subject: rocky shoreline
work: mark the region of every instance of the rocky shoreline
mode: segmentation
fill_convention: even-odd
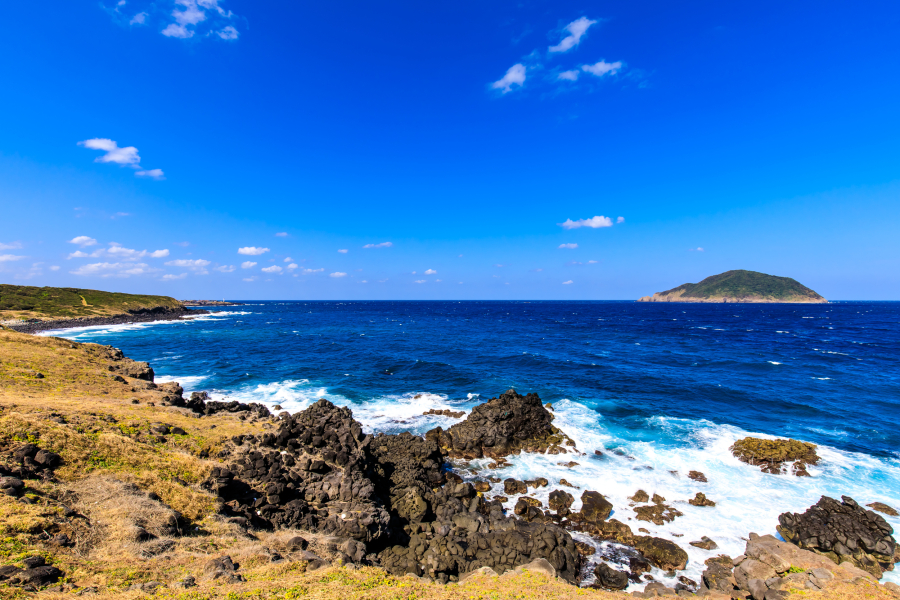
[[[175,309],[164,307],[160,307],[152,309],[144,309],[118,315],[103,317],[92,317],[71,319],[49,320],[40,320],[36,319],[23,322],[19,324],[6,324],[8,328],[18,332],[32,334],[53,330],[94,326],[115,325],[162,321],[175,321],[203,314],[210,314],[210,311],[201,309]]]

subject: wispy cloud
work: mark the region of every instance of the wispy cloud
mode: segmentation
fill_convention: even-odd
[[[414,283],[419,284],[423,284],[427,282],[427,280],[415,280]]]
[[[238,254],[254,256],[258,256],[270,251],[269,248],[257,247],[242,247],[238,249]]]
[[[372,244],[367,244],[362,247],[368,249],[389,248],[393,246],[393,242],[382,242],[384,243]]]
[[[425,275],[432,275],[437,274],[437,271],[432,269],[429,269],[425,271]]]
[[[622,68],[622,61],[617,61],[613,63],[608,63],[602,60],[598,62],[591,65],[586,64],[581,66],[582,71],[586,72],[598,77],[601,77],[608,74],[614,74]]]
[[[67,242],[69,243],[77,245],[81,247],[85,247],[97,245],[97,240],[93,238],[86,236],[78,236]]]
[[[211,264],[210,261],[202,259],[175,259],[177,260],[168,261],[164,264],[167,266],[181,267],[191,269],[197,271],[201,271],[205,273],[205,268]]]
[[[562,72],[558,74],[557,78],[560,80],[577,81],[579,74],[579,70],[568,70]]]
[[[576,221],[569,219],[562,223],[557,224],[565,229],[575,229],[584,227],[593,228],[599,228],[612,227],[613,223],[611,218],[603,216],[597,216],[587,219],[580,219]]]
[[[275,265],[272,266],[264,268],[261,268],[262,272],[269,273],[280,273],[283,271],[282,267]]]
[[[286,232],[279,232],[274,235],[277,237],[289,237],[289,234]]]
[[[599,261],[593,260],[589,260],[587,264],[597,264],[598,262]]]
[[[0,250],[6,250],[21,249],[23,246],[21,242],[15,241],[17,242],[4,243],[0,243]]]
[[[68,255],[67,259],[80,258],[99,258],[104,257],[122,260],[129,260],[131,261],[146,258],[166,258],[170,253],[168,249],[161,249],[153,251],[145,250],[138,250],[127,248],[115,242],[111,242],[107,248],[100,248],[94,251],[89,254],[80,250],[74,252]],[[96,241],[89,238],[90,242],[81,243],[82,247],[96,245]],[[75,243],[80,238],[76,238],[69,243]]]
[[[565,52],[577,46],[590,27],[598,21],[592,20],[585,17],[581,17],[567,25],[564,29],[569,34],[561,40],[559,44],[549,47],[548,51],[552,53],[560,53]]]
[[[311,274],[324,272],[324,268],[314,269],[305,268],[300,270],[300,272],[305,275],[307,274]]]
[[[576,249],[578,248],[578,244],[576,243],[564,243],[559,245],[558,249]]]
[[[564,285],[570,285],[574,283],[572,280],[569,280],[562,283]]]
[[[0,257],[0,262],[11,262],[21,260],[26,258],[26,256],[22,256],[9,254],[2,254]]]
[[[205,36],[215,36],[224,40],[236,40],[240,37],[238,30],[232,25],[226,23],[234,17],[233,13],[222,8],[219,4],[220,0],[175,0],[176,8],[169,14],[173,20],[161,32],[164,36],[181,39],[188,39],[193,37],[199,32]],[[202,32],[199,25],[205,23]]]
[[[185,272],[178,275],[166,274],[162,276],[161,280],[165,281],[178,280],[184,279],[187,277],[187,273]]]
[[[222,265],[220,266],[215,268],[214,270],[224,273],[231,273],[231,272],[235,271],[235,266],[231,265]]]
[[[190,242],[185,241],[183,242],[175,242],[174,245],[182,247],[187,247],[191,245]]]
[[[135,173],[136,176],[146,178],[152,179],[160,181],[165,179],[164,172],[160,169],[153,169],[149,170],[140,170]]]
[[[249,269],[257,265],[259,263],[250,261],[246,261],[241,264],[241,268],[244,269]]]
[[[341,272],[336,272],[329,274],[329,277],[334,278],[342,278],[347,276],[347,273]]]
[[[500,90],[504,94],[508,93],[513,90],[513,86],[523,87],[526,79],[526,68],[522,63],[517,63],[508,69],[504,76],[490,85],[492,89]]]
[[[690,251],[705,252],[705,249],[702,247],[696,247],[698,248],[692,248],[688,250]]]
[[[340,249],[336,251],[339,253],[346,254],[350,251],[347,249]]]
[[[619,216],[616,221],[617,224],[621,224],[625,222],[625,218],[621,216]]]
[[[71,274],[82,276],[97,276],[105,278],[115,277],[118,278],[123,278],[159,272],[159,269],[150,267],[147,263],[123,262],[118,262],[114,263],[106,262],[83,265],[74,271],[70,271]]]
[[[78,142],[78,145],[89,149],[103,151],[103,155],[97,157],[94,162],[101,163],[110,163],[133,168],[136,176],[158,180],[164,180],[164,172],[160,169],[142,169],[140,165],[141,159],[138,149],[133,146],[119,147],[116,141],[106,138],[94,138]]]

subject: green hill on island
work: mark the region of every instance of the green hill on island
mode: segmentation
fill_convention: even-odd
[[[73,288],[40,287],[0,284],[0,320],[27,319],[103,317],[128,314],[160,308],[175,309],[184,308],[180,302],[171,297],[150,295],[139,295]]]
[[[775,276],[747,270],[734,270],[709,277],[696,284],[688,283],[669,290],[640,298],[639,302],[685,302],[718,303],[730,302],[743,303],[826,303],[827,300],[814,291],[791,278]]]

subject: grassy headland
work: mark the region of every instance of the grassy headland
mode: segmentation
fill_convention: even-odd
[[[22,286],[0,284],[0,320],[27,319],[64,319],[117,316],[158,309],[183,309],[182,304],[173,298],[164,296],[127,294],[86,289]]]

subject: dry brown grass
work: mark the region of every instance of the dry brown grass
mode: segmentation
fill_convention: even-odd
[[[303,557],[287,553],[286,540],[299,534],[311,541],[310,550],[328,559],[330,555],[320,536],[296,531],[248,533],[214,513],[214,499],[198,485],[219,461],[199,458],[201,449],[215,454],[224,440],[240,433],[259,433],[273,427],[271,422],[244,422],[230,415],[198,418],[182,410],[155,405],[160,395],[152,391],[137,391],[139,382],[117,383],[109,378],[107,353],[103,347],[0,330],[0,449],[28,441],[61,454],[64,464],[55,471],[59,482],[26,481],[31,505],[0,495],[0,564],[13,564],[38,553],[66,573],[65,585],[97,588],[97,599],[147,597],[143,592],[127,590],[131,585],[157,581],[169,586],[189,574],[197,578],[198,586],[187,590],[164,586],[153,597],[168,600],[356,599],[401,600],[463,600],[624,599],[625,595],[577,588],[538,574],[505,575],[499,578],[477,578],[461,586],[427,583],[411,577],[395,578],[376,568],[330,568],[307,573]],[[894,597],[882,587],[860,582],[826,595],[805,593],[797,597],[819,600],[886,600]],[[246,582],[230,584],[203,580],[203,567],[210,559],[228,554],[238,563]],[[184,428],[187,436],[170,436],[162,444],[149,432],[150,425],[161,422]],[[179,536],[170,535],[175,510],[192,520],[190,529]],[[63,532],[76,543],[72,548],[51,547],[45,538]],[[0,585],[1,599],[26,598],[23,591]],[[70,590],[63,593],[43,592],[37,596],[54,600],[73,597]],[[148,541],[139,540],[139,527],[156,537]],[[270,562],[273,550],[285,556],[284,562]],[[66,507],[76,510],[77,516],[65,516]],[[41,372],[45,379],[36,379],[31,372]],[[151,499],[149,492],[159,495],[160,501]]]

